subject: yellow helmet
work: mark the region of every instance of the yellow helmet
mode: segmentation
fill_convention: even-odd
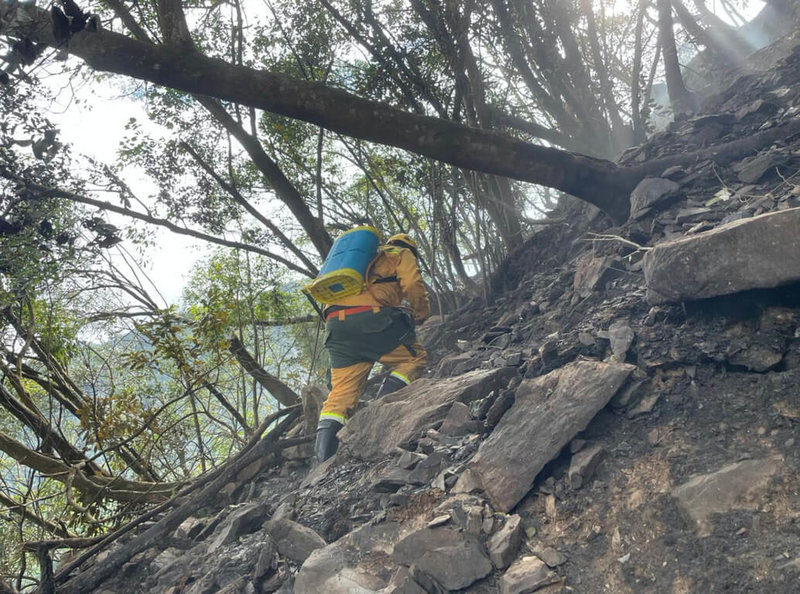
[[[404,233],[400,233],[392,236],[388,239],[387,244],[394,245],[407,248],[411,250],[415,257],[419,256],[418,255],[418,248],[416,242],[408,234]]]

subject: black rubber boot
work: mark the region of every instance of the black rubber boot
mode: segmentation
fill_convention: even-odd
[[[378,398],[382,397],[388,394],[396,391],[408,385],[407,383],[398,377],[393,375],[390,375],[385,378],[377,395]]]
[[[315,456],[318,463],[323,462],[335,454],[338,448],[339,441],[336,435],[343,425],[334,419],[330,418],[325,418],[320,420],[316,431]]]

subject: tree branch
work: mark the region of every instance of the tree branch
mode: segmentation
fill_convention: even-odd
[[[230,340],[230,345],[229,350],[235,357],[244,370],[248,373],[263,387],[271,393],[276,400],[285,406],[292,406],[300,402],[300,398],[298,394],[277,378],[268,372],[256,361],[237,337],[233,336]]]
[[[260,254],[281,263],[288,268],[305,276],[312,278],[317,275],[272,252],[261,248],[240,242],[227,240],[176,225],[170,221],[141,213],[103,201],[93,199],[66,191],[27,182],[27,187],[38,192],[41,197],[61,198],[93,206],[152,224],[166,228],[174,233],[197,238],[215,244]]]
[[[17,502],[0,491],[0,503],[11,512],[20,516],[24,519],[32,522],[52,534],[61,538],[67,539],[77,537],[63,526],[47,520],[41,516],[28,510],[26,505]]]
[[[628,216],[630,192],[640,179],[608,161],[534,145],[490,131],[472,128],[450,121],[406,112],[323,84],[296,80],[277,73],[238,66],[194,52],[143,43],[109,31],[79,32],[70,39],[69,51],[97,70],[124,75],[191,93],[211,96],[308,122],[348,135],[396,147],[466,168],[557,188],[593,204],[622,221]],[[33,7],[31,24],[15,23],[33,41],[56,47],[47,12]]]

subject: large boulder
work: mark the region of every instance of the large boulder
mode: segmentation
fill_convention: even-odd
[[[647,290],[647,301],[652,304],[702,299],[758,288],[769,288],[800,281],[800,207],[736,221],[704,233],[659,244],[647,253],[643,261]]]
[[[390,579],[399,566],[390,556],[394,544],[403,534],[399,524],[390,522],[377,525],[366,525],[346,535],[332,544],[316,550],[307,558],[297,575],[294,586],[294,594],[368,594],[377,592],[388,586]]]
[[[517,390],[515,403],[503,417],[491,435],[481,446],[471,463],[471,469],[478,478],[495,509],[506,512],[512,509],[529,491],[537,475],[548,462],[557,456],[562,448],[574,438],[613,397],[634,369],[633,365],[585,361],[578,361],[538,378],[523,381]]]
[[[419,572],[432,579],[448,591],[464,589],[493,571],[492,564],[484,552],[483,546],[477,537],[464,531],[447,528],[427,528],[411,534],[395,545],[393,555],[396,561],[408,566],[413,566]]]
[[[444,420],[454,403],[468,403],[486,396],[494,390],[503,387],[518,370],[512,368],[501,368],[490,370],[478,370],[457,377],[437,380],[421,379],[400,390],[372,403],[355,414],[339,434],[340,441],[355,455],[367,461],[382,458],[398,447],[406,449],[430,427],[436,426]]]

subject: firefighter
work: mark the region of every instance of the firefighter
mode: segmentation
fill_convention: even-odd
[[[416,340],[415,325],[423,322],[429,316],[429,302],[417,261],[417,245],[409,235],[402,233],[391,237],[385,245],[379,246],[377,255],[368,268],[366,276],[366,287],[360,294],[344,298],[326,307],[324,314],[326,321],[325,346],[330,356],[331,390],[321,412],[316,434],[315,453],[318,463],[330,458],[338,448],[338,432],[354,412],[371,369],[376,361],[392,370],[377,393],[380,397],[404,387],[422,375],[426,364],[427,353],[422,345]],[[405,300],[410,307],[401,307]]]

